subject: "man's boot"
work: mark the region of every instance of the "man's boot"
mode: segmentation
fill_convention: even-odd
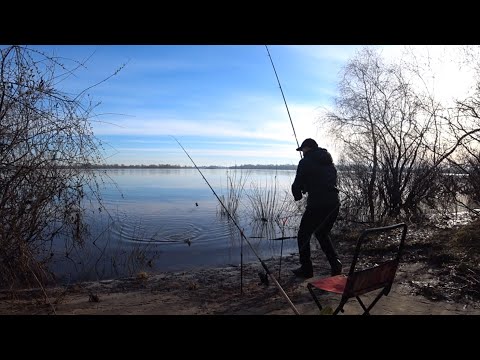
[[[307,279],[313,277],[313,269],[312,267],[304,266],[303,265],[297,269],[292,270],[292,271],[295,275],[295,276]]]

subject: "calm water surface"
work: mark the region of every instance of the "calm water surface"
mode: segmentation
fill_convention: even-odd
[[[92,203],[88,212],[88,222],[90,226],[90,238],[96,242],[88,241],[82,249],[57,244],[53,269],[62,281],[91,280],[130,275],[143,271],[181,271],[193,268],[232,264],[240,265],[241,244],[239,231],[226,216],[220,216],[220,204],[200,174],[196,169],[123,169],[109,170],[102,191],[103,201],[110,215],[98,211],[98,204]],[[276,181],[277,201],[281,201],[286,195],[293,201],[289,191],[296,172],[289,170],[246,170],[202,169],[204,175],[219,196],[227,196],[227,182],[228,176],[238,184],[243,178],[245,190],[240,198],[237,221],[262,259],[296,252],[296,239],[289,239],[282,242],[268,239],[284,236],[295,236],[301,213],[295,213],[284,223],[283,230],[278,226],[253,219],[251,202],[246,194],[253,188],[272,188]],[[258,261],[248,245],[243,241],[243,262]]]

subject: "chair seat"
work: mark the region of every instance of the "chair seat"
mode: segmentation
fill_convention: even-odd
[[[315,288],[327,292],[339,294],[342,296],[340,303],[333,312],[333,316],[344,310],[343,307],[350,298],[355,298],[358,302],[364,311],[363,315],[369,315],[370,311],[382,296],[387,296],[391,289],[400,260],[406,236],[407,226],[404,222],[392,225],[364,230],[359,236],[348,275],[337,275],[318,279],[308,282],[307,288],[322,313],[322,306],[318,300],[317,296],[314,292]],[[360,266],[364,269],[358,269],[357,264],[359,257],[362,243],[365,242],[370,234],[380,234],[384,236],[378,237],[384,240],[383,249],[385,249],[385,253],[379,255],[378,259],[363,266]],[[379,289],[381,289],[371,303],[367,306],[361,300],[360,296]],[[395,235],[386,235],[389,231],[402,228],[401,236]],[[396,251],[391,252],[392,246]]]
[[[319,289],[326,291],[335,293],[342,294],[346,285],[348,277],[344,275],[336,275],[336,276],[319,279],[314,281],[310,282],[311,285]]]

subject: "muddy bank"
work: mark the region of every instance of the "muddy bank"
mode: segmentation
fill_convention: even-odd
[[[0,314],[52,314],[89,315],[100,314],[104,315],[123,314],[194,315],[295,315],[288,303],[273,284],[266,285],[261,283],[258,274],[262,267],[255,263],[244,266],[243,294],[240,293],[240,267],[229,267],[187,272],[167,273],[152,275],[141,273],[135,277],[77,284],[69,287],[48,289],[48,298],[46,302],[40,291],[36,290],[18,292],[14,295],[4,291],[0,296]],[[456,302],[444,299],[435,301],[419,294],[414,282],[421,278],[428,282],[430,274],[422,263],[405,263],[400,267],[394,287],[388,297],[382,298],[372,311],[373,314],[412,315],[451,314],[480,314],[480,305],[475,301]],[[306,281],[299,281],[291,275],[290,271],[297,266],[297,256],[291,256],[283,259],[283,263],[281,276],[277,278],[301,315],[318,315],[319,311],[306,288]],[[345,307],[345,314],[358,314],[362,312],[360,306],[354,300],[350,300]],[[323,304],[334,307],[338,303],[339,297],[333,295],[322,296]],[[276,260],[268,260],[266,265],[273,270],[279,265]],[[328,275],[326,270],[316,269],[316,276]],[[369,295],[365,299],[373,297]]]

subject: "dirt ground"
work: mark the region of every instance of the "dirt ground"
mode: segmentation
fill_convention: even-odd
[[[47,314],[70,315],[138,315],[142,314],[173,315],[294,315],[294,311],[271,280],[268,286],[260,280],[259,272],[265,274],[259,261],[243,266],[243,293],[241,293],[241,270],[239,266],[205,269],[183,272],[152,274],[141,272],[129,278],[80,283],[65,287],[16,291],[0,290],[0,315],[26,315]],[[478,222],[467,227],[447,229],[430,228],[409,229],[403,258],[390,294],[381,298],[371,311],[371,315],[480,315],[479,247]],[[264,261],[301,315],[321,315],[307,288],[307,281],[302,281],[294,277],[291,270],[298,266],[298,255],[283,257],[280,277],[279,272],[279,259],[269,259]],[[346,273],[351,260],[354,241],[346,234],[341,234],[342,241],[336,244]],[[315,277],[327,276],[329,268],[320,249],[312,251]],[[357,315],[363,312],[355,298],[346,303],[344,315]],[[320,297],[322,305],[334,308],[339,302],[339,295],[327,294]],[[376,291],[362,297],[365,303],[374,298]]]
[[[0,314],[5,315],[21,314],[25,315],[42,314],[75,315],[127,315],[131,314],[186,315],[294,315],[293,311],[286,300],[272,282],[267,286],[261,283],[258,274],[262,267],[254,263],[244,266],[243,294],[240,293],[240,267],[231,267],[176,273],[167,273],[152,275],[141,273],[136,277],[77,284],[71,287],[48,289],[48,302],[39,290],[17,292],[13,298],[11,293],[4,291],[0,296]],[[428,278],[428,270],[420,263],[406,263],[401,266],[397,274],[395,285],[389,295],[381,299],[372,310],[370,314],[393,315],[480,315],[480,304],[474,301],[456,302],[449,300],[435,301],[421,295],[417,295],[412,282]],[[290,270],[297,266],[297,256],[291,256],[283,259],[282,273],[279,279],[277,270],[275,276],[301,315],[319,315],[320,313],[306,287],[307,281],[300,281],[291,275]],[[361,314],[362,310],[356,300],[350,300],[345,307],[344,315],[352,315]],[[335,295],[326,295],[321,297],[323,305],[334,307],[338,304],[339,297]],[[273,269],[278,265],[275,260],[266,261],[268,267]],[[372,296],[365,295],[364,300],[372,299]]]

